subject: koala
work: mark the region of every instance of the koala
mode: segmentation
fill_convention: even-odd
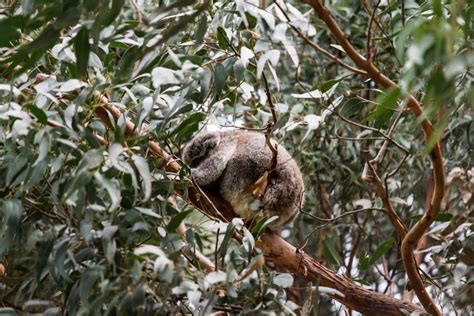
[[[200,186],[216,186],[222,198],[231,205],[236,214],[246,220],[254,218],[259,213],[269,217],[277,215],[278,219],[268,224],[270,228],[276,229],[290,222],[297,214],[302,205],[304,190],[304,184],[299,168],[288,152],[274,140],[270,141],[278,150],[277,156],[276,167],[271,171],[273,154],[266,142],[266,136],[260,133],[244,131],[201,132],[184,147],[182,158],[191,167],[191,175],[196,184]],[[251,190],[266,171],[268,175],[267,184],[263,194],[255,198]]]

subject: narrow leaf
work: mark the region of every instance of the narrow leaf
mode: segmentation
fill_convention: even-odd
[[[174,217],[172,219],[167,226],[167,230],[170,232],[175,232],[178,227],[181,223],[186,217],[186,216],[192,212],[192,210],[187,210],[189,211],[184,211],[179,213]]]
[[[394,240],[393,239],[389,239],[389,240],[384,241],[376,250],[373,255],[369,258],[369,265],[371,265],[373,264],[390,249],[392,245]]]
[[[77,70],[79,77],[83,77],[87,72],[88,63],[89,59],[90,52],[89,35],[88,29],[84,26],[83,26],[76,36],[74,40],[74,48],[76,56],[77,63],[76,64]]]

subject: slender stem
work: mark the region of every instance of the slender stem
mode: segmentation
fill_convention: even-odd
[[[277,1],[275,1],[276,6],[278,7],[285,17],[287,21],[290,26],[299,36],[306,43],[312,48],[316,51],[320,53],[327,58],[331,60],[337,64],[355,73],[362,75],[368,75],[365,71],[352,66],[347,64],[338,58],[309,39],[301,30],[291,23],[291,20],[287,13]]]

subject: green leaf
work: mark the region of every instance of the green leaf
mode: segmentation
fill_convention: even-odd
[[[260,220],[253,226],[252,231],[253,236],[257,239],[262,235],[270,223],[274,222],[277,218],[277,216],[274,216],[269,218],[265,217]]]
[[[410,220],[419,221],[423,216],[423,214],[415,214],[409,217],[407,218]]]
[[[365,252],[362,252],[359,257],[358,269],[363,271],[368,269],[369,267],[369,258]]]
[[[342,79],[332,79],[327,81],[322,84],[319,90],[324,93],[330,90],[334,85],[338,84],[341,80]]]
[[[70,247],[69,237],[65,239],[58,243],[58,245],[54,255],[54,262],[51,262],[51,264],[54,263],[54,267],[62,278],[68,282],[72,282],[72,280],[67,273],[65,269],[66,257],[67,254]]]
[[[435,220],[439,222],[448,222],[452,220],[453,216],[452,214],[448,213],[440,213],[442,214],[438,214]]]
[[[448,222],[452,220],[453,216],[452,214],[448,213],[441,213],[436,217],[435,221],[442,222]],[[410,216],[408,219],[418,222],[423,216],[423,214],[417,214]]]
[[[104,188],[105,188],[109,195],[111,199],[110,211],[113,211],[119,207],[122,198],[120,188],[118,183],[103,176],[100,172],[96,172],[95,175],[94,173],[96,182]]]
[[[109,225],[104,228],[102,232],[102,244],[105,256],[107,260],[110,264],[114,263],[114,258],[116,251],[116,243],[114,239],[114,235],[118,230],[118,226],[116,225]]]
[[[201,56],[197,55],[182,55],[184,56],[180,56],[179,59],[182,62],[189,61],[194,64],[200,66],[203,64],[204,60],[205,59]]]
[[[129,45],[126,44],[122,42],[116,41],[112,41],[109,45],[110,48],[118,48],[123,49],[125,50],[129,48]]]
[[[142,53],[139,47],[134,46],[129,48],[121,59],[119,64],[116,70],[116,74],[114,79],[118,82],[125,82],[130,79],[133,68],[136,63],[140,58]]]
[[[190,117],[184,120],[170,135],[171,136],[177,136],[175,137],[179,140],[185,139],[188,136],[192,134],[198,129],[199,125],[199,123],[203,121],[207,116],[206,114],[201,112],[196,112],[198,113],[193,113]]]
[[[225,84],[227,75],[225,69],[225,67],[220,63],[218,63],[215,68],[215,73],[214,77],[215,81],[216,97],[218,98],[220,95]]]
[[[84,172],[74,175],[73,180],[69,181],[66,187],[66,190],[62,198],[62,201],[66,201],[68,199],[76,193],[84,188],[84,186],[88,184],[91,179],[91,177],[88,173]]]
[[[243,231],[244,235],[242,240],[242,244],[245,249],[247,252],[247,253],[251,254],[255,246],[255,240],[253,236],[250,232],[245,226],[243,229]]]
[[[402,94],[400,88],[392,88],[384,95],[380,98],[379,103],[374,111],[367,116],[367,120],[376,120],[374,125],[377,129],[383,127],[385,123],[389,121],[395,111],[397,107],[397,103]]]
[[[116,18],[119,14],[125,2],[125,0],[112,0],[112,5],[105,19],[103,20],[102,25],[106,26],[111,24]]]
[[[163,32],[161,33],[162,37],[161,38],[157,43],[157,45],[166,42],[166,41],[180,32],[199,15],[201,14],[201,13],[205,8],[205,6],[202,6],[196,10],[193,14],[182,17],[179,21],[168,28]]]
[[[152,179],[147,161],[146,159],[142,157],[137,155],[132,155],[132,159],[139,172],[139,173],[142,178],[142,189],[143,187],[144,195],[143,200],[146,201],[151,197]]]
[[[12,240],[20,233],[20,223],[22,212],[22,201],[17,199],[11,200],[5,200],[1,205],[0,212],[2,220],[4,226],[0,231],[0,256],[7,250],[10,245]]]
[[[41,246],[38,253],[38,260],[36,263],[35,272],[35,276],[38,283],[39,281],[44,268],[47,266],[49,256],[53,249],[53,248],[55,240],[51,235],[51,238],[47,239]]]
[[[273,279],[273,283],[278,286],[283,288],[287,288],[293,285],[294,280],[293,276],[289,273],[281,273],[283,274],[279,274]]]
[[[96,282],[100,277],[101,273],[100,269],[96,267],[93,267],[88,269],[81,275],[81,279],[79,287],[79,292],[81,299],[81,303],[85,305],[86,307],[90,306],[90,299],[92,296],[91,290]]]
[[[52,25],[50,25],[43,30],[43,31],[36,39],[21,47],[16,54],[6,60],[6,62],[10,62],[9,66],[4,72],[9,73],[13,71],[16,66],[21,65],[21,70],[15,70],[13,75],[18,76],[24,72],[32,67],[43,56],[44,52],[54,44],[59,38],[61,32]]]
[[[241,61],[237,61],[234,65],[234,73],[237,80],[238,81],[240,81],[244,79],[245,70],[246,70],[242,62]]]
[[[89,32],[87,28],[83,26],[76,36],[74,40],[74,48],[77,62],[76,63],[77,70],[79,77],[83,77],[87,74],[87,70],[90,52],[89,36]]]
[[[208,95],[209,93],[212,76],[210,72],[208,71],[207,71],[203,73],[199,81],[200,87],[200,99],[202,103]]]
[[[391,248],[394,241],[393,239],[389,239],[385,241],[380,245],[369,259],[369,266],[373,265],[377,260],[381,257]]]
[[[351,98],[342,106],[340,114],[344,117],[348,118],[355,114],[360,112],[365,107],[363,103],[360,99],[355,98]]]
[[[25,106],[38,120],[40,122],[43,124],[47,124],[48,122],[47,123],[48,118],[45,112],[34,104],[35,103],[27,103]]]
[[[4,23],[0,23],[0,47],[9,47],[13,45],[17,42],[21,35],[19,31],[14,27],[10,25]]]
[[[162,217],[151,209],[150,208],[146,208],[140,207],[135,206],[135,209],[141,213],[145,215],[153,217],[159,219],[163,218]]]
[[[174,216],[168,224],[167,227],[168,232],[176,232],[176,230],[184,219],[193,211],[191,210],[187,210],[189,211],[183,211]]]
[[[40,161],[33,166],[30,166],[28,175],[24,182],[24,186],[23,190],[27,190],[38,184],[43,178],[46,173],[48,166],[49,162],[48,159],[45,159]]]
[[[258,21],[256,17],[252,15],[247,12],[245,14],[247,20],[249,24],[248,27],[249,29],[253,29],[257,26],[258,22]],[[242,24],[243,26],[243,23]]]
[[[230,42],[225,31],[222,27],[218,27],[217,30],[217,34],[218,46],[222,49],[227,49]]]
[[[26,176],[27,172],[27,168],[25,168],[28,162],[28,161],[25,157],[21,156],[17,156],[14,164],[10,165],[7,172],[6,179],[6,185],[9,186],[13,186],[18,183],[22,181]]]
[[[322,241],[323,247],[323,251],[325,259],[331,264],[336,266],[340,266],[341,264],[341,259],[335,248],[334,244],[330,239],[326,239]]]
[[[198,23],[198,25],[196,31],[194,35],[194,39],[196,42],[196,44],[200,44],[202,43],[207,30],[207,15],[203,14],[205,15],[202,15]]]
[[[223,264],[225,256],[226,255],[229,243],[234,233],[235,229],[235,228],[234,224],[230,223],[227,226],[227,228],[223,239],[219,248],[218,254],[222,261]]]

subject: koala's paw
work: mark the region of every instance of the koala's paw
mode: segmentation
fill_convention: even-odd
[[[209,184],[213,181],[210,181],[208,173],[202,171],[201,169],[197,168],[192,168],[191,170],[191,174],[192,178],[195,182],[197,184],[201,186],[204,186]]]

